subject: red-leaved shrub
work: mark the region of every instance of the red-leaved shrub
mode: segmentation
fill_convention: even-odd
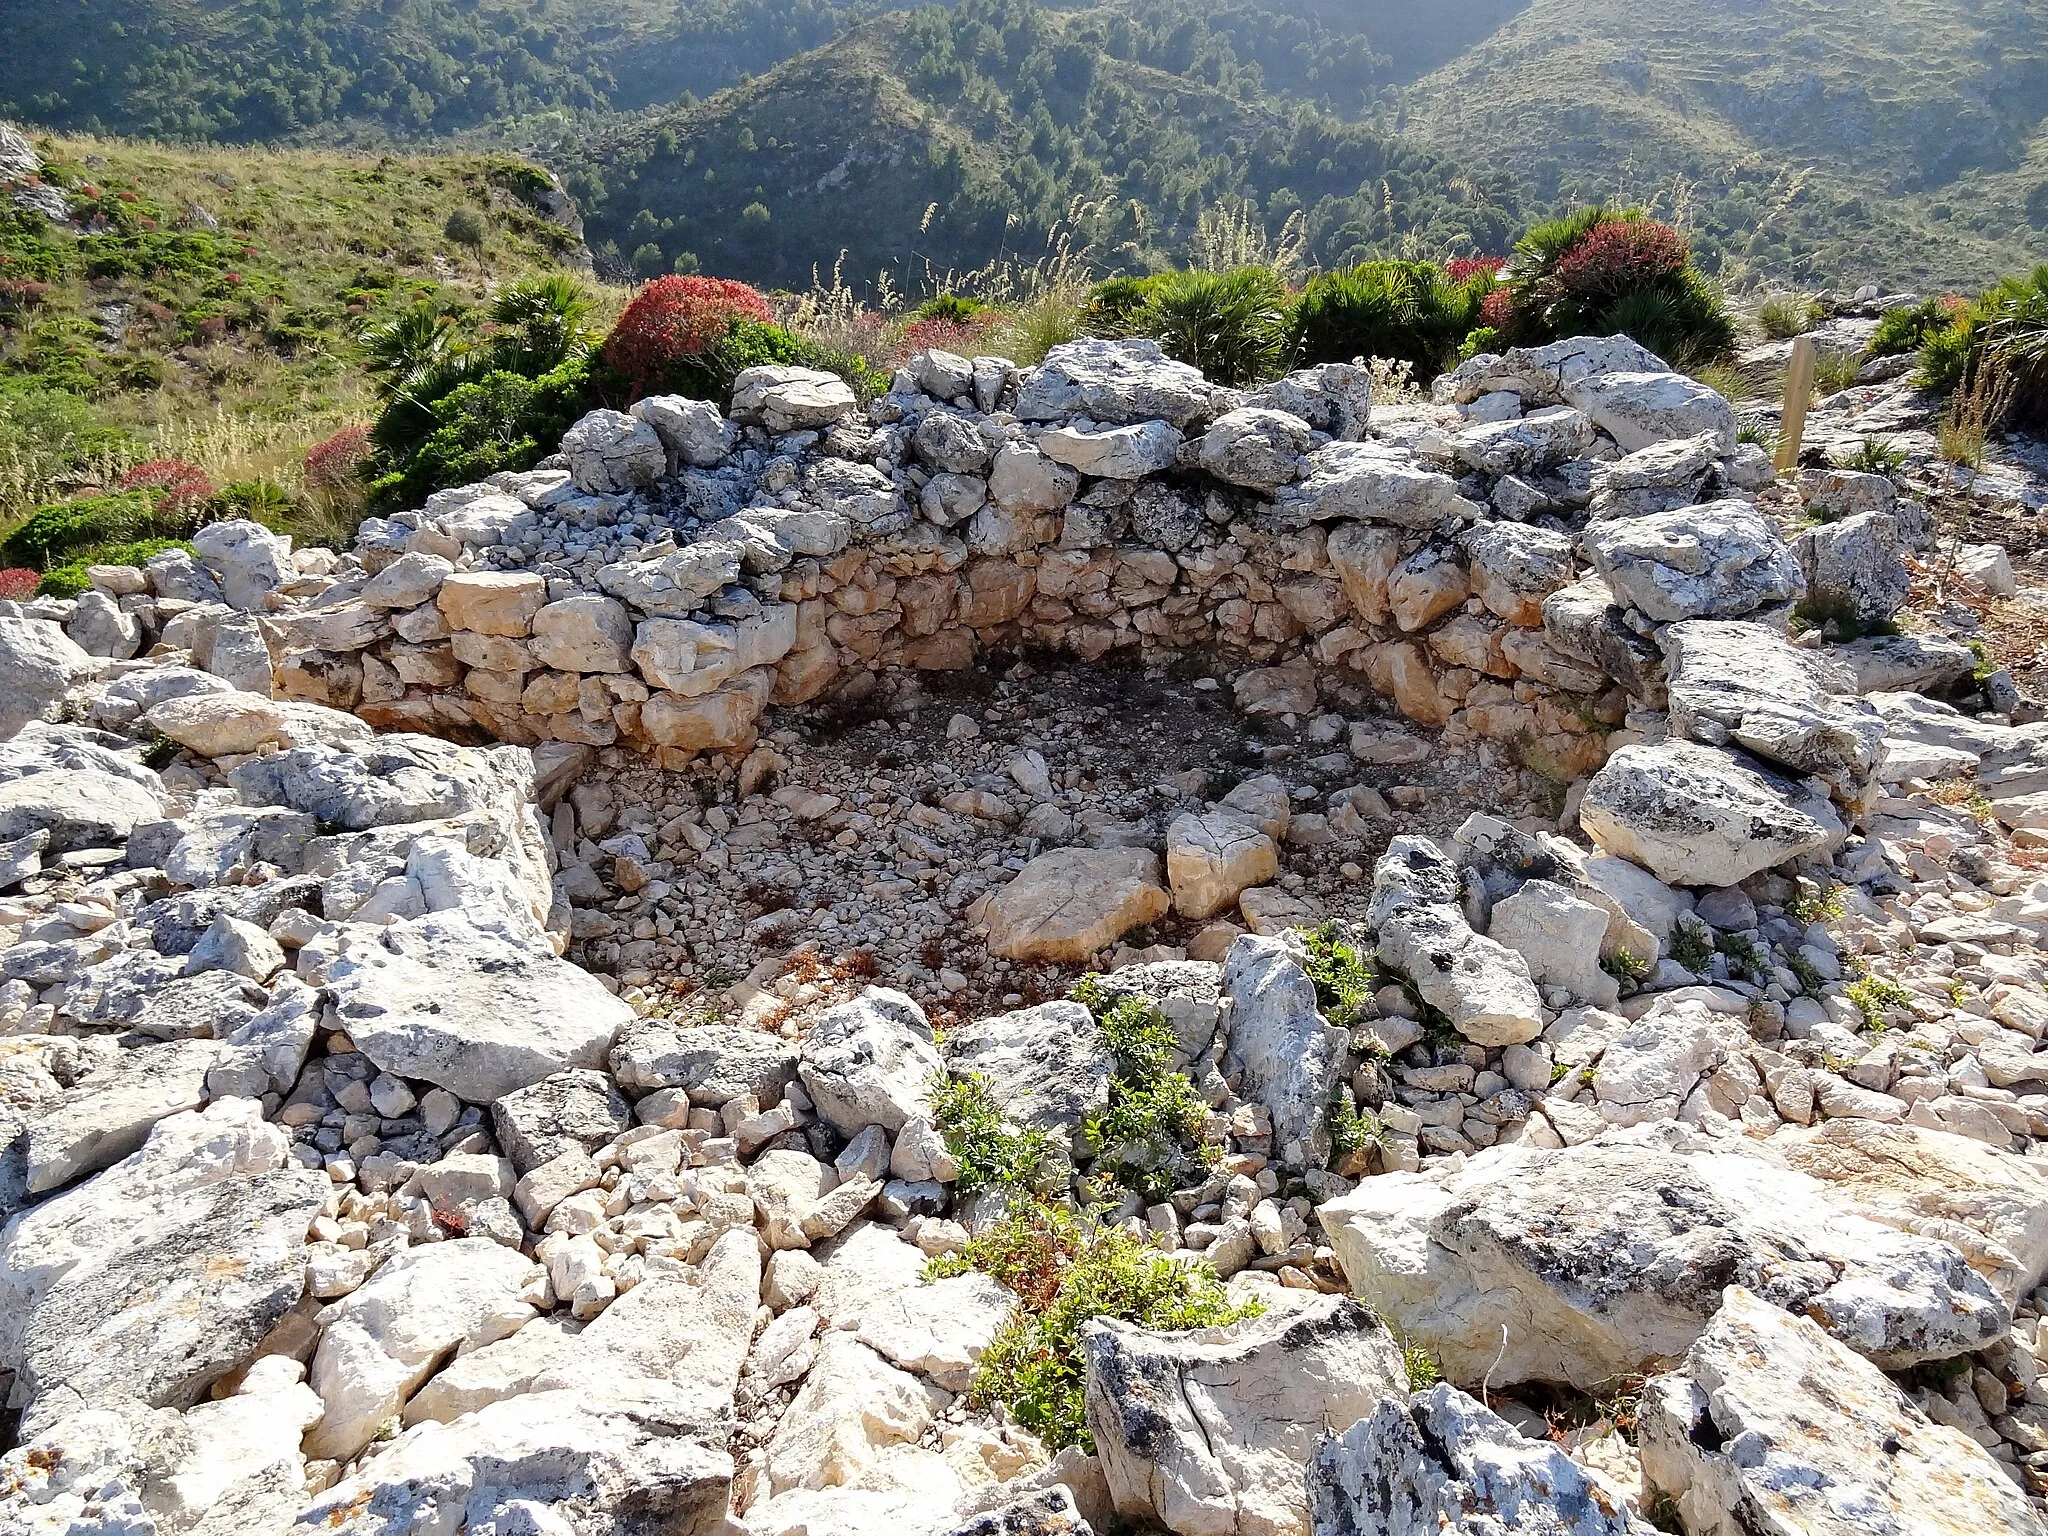
[[[1486,256],[1482,257],[1454,258],[1446,263],[1446,273],[1453,283],[1463,284],[1482,276],[1491,279],[1497,277],[1506,265],[1505,258]]]
[[[1512,325],[1515,315],[1515,296],[1513,290],[1503,287],[1490,290],[1482,298],[1479,311],[1479,323],[1483,326],[1499,329],[1506,329]]]
[[[309,449],[304,460],[305,484],[314,488],[338,488],[350,483],[368,454],[370,446],[370,429],[364,425],[352,425],[343,428]]]
[[[622,313],[600,349],[603,363],[629,381],[635,396],[665,376],[677,363],[703,353],[737,318],[769,323],[773,317],[766,297],[751,286],[737,281],[698,276],[667,276],[645,286]]]
[[[1552,276],[1560,293],[1583,300],[1613,299],[1641,287],[1679,275],[1686,266],[1688,252],[1685,238],[1668,225],[1649,219],[1618,219],[1598,224],[1558,260]]]
[[[119,483],[119,489],[157,491],[162,493],[161,504],[165,510],[178,511],[189,510],[212,495],[214,490],[200,466],[176,459],[158,459],[137,465],[125,473]]]
[[[23,568],[0,569],[0,600],[27,601],[36,595],[41,579],[40,572]]]
[[[902,361],[921,351],[936,349],[966,356],[972,356],[983,339],[1006,318],[1001,311],[987,310],[962,320],[944,316],[932,316],[913,322],[903,333],[895,349],[896,361]]]

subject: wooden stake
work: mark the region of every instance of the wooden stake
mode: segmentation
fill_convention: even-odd
[[[1799,460],[1805,420],[1812,394],[1818,353],[1815,344],[1809,336],[1798,336],[1793,342],[1786,375],[1778,445],[1773,467],[1781,474],[1795,469]]]

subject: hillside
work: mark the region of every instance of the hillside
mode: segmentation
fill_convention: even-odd
[[[1520,216],[1505,179],[1313,109],[1242,96],[1108,51],[1110,12],[1059,13],[973,0],[969,4],[880,17],[709,101],[628,119],[591,139],[562,141],[554,151],[590,225],[592,243],[643,274],[689,264],[769,284],[803,284],[842,253],[849,278],[888,272],[900,290],[919,290],[930,276],[1016,256],[1034,260],[1057,227],[1091,250],[1099,271],[1184,258],[1205,209],[1249,206],[1261,231],[1278,236],[1295,212],[1311,255],[1327,265],[1407,244],[1431,250],[1499,249]]]
[[[74,137],[37,137],[38,176],[16,179],[0,217],[0,516],[127,462],[168,454],[197,459],[217,476],[294,468],[306,445],[367,408],[354,340],[362,328],[423,296],[459,307],[496,283],[584,258],[578,234],[540,210],[558,199],[540,172],[505,156],[382,157],[173,147]],[[459,208],[478,215],[477,244],[450,238],[449,217]]]
[[[1754,271],[1836,285],[1975,283],[2038,258],[2048,222],[2048,11],[2025,0],[1599,0],[1536,0],[1516,18],[1406,92],[1404,127],[1424,141],[1513,169],[1526,195],[1542,201],[1616,195],[1659,200],[1668,213],[1688,213],[1706,248],[1722,254],[1730,277]]]

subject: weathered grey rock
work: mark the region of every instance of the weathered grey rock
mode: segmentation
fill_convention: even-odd
[[[1652,443],[1614,461],[1594,464],[1591,476],[1593,492],[1591,512],[1592,520],[1662,513],[1693,504],[1723,456],[1720,442],[1713,433],[1693,437]]]
[[[796,1075],[798,1052],[792,1044],[764,1031],[721,1025],[682,1028],[661,1019],[634,1019],[622,1029],[610,1057],[611,1068],[624,1092],[636,1097],[669,1089],[699,1107],[716,1108],[750,1093],[764,1104],[778,1102]]]
[[[718,590],[739,580],[742,548],[734,542],[704,540],[653,558],[608,564],[599,568],[595,578],[604,591],[639,612],[662,617],[685,617],[698,611]]]
[[[923,1011],[906,994],[871,986],[856,1000],[828,1011],[805,1040],[797,1070],[821,1118],[842,1134],[851,1135],[873,1124],[893,1134],[910,1118],[928,1115],[927,1088],[943,1065]]]
[[[1553,1442],[1528,1437],[1450,1383],[1441,1383],[1406,1400],[1391,1398],[1321,1448],[1308,1466],[1308,1492],[1314,1536],[1489,1536],[1507,1531],[1539,1536],[1649,1536],[1655,1528],[1618,1505],[1611,1492]]]
[[[347,1460],[362,1451],[385,1421],[397,1414],[444,1354],[460,1346],[479,1347],[514,1333],[534,1317],[534,1309],[523,1298],[539,1281],[541,1270],[532,1260],[487,1238],[463,1238],[404,1250],[387,1259],[367,1284],[340,1300],[327,1316],[308,1379],[323,1401],[323,1416],[305,1438],[311,1455]]]
[[[631,1123],[631,1108],[603,1071],[573,1070],[556,1074],[498,1099],[492,1106],[493,1124],[501,1150],[521,1174],[572,1149],[590,1152],[612,1140]]]
[[[1545,985],[1563,986],[1575,996],[1596,1005],[1611,1006],[1619,998],[1618,981],[1600,966],[1601,951],[1612,916],[1606,907],[1581,898],[1562,885],[1543,879],[1532,879],[1494,907],[1486,936],[1522,956],[1532,979]]]
[[[1348,1041],[1345,1032],[1325,1023],[1317,1011],[1314,987],[1302,966],[1307,953],[1294,934],[1265,938],[1246,933],[1233,941],[1223,963],[1222,986],[1231,1001],[1229,1020],[1231,1051],[1245,1064],[1240,1096],[1266,1106],[1271,1114],[1274,1156],[1287,1164],[1321,1165],[1329,1151],[1328,1107],[1343,1070]]]
[[[44,718],[73,684],[96,673],[101,664],[54,624],[0,615],[0,737],[12,736],[30,721]]]
[[[1169,961],[1121,967],[1100,977],[1099,986],[1105,1007],[1126,996],[1141,997],[1156,1007],[1174,1031],[1177,1044],[1169,1070],[1188,1070],[1207,1056],[1224,1014],[1221,964],[1195,961]]]
[[[728,1504],[733,1469],[722,1426],[708,1425],[672,1385],[636,1380],[614,1383],[598,1378],[585,1384],[511,1396],[448,1423],[424,1423],[312,1502],[291,1530],[347,1536],[426,1536],[443,1523],[450,1508],[462,1513],[468,1530],[555,1536],[609,1536],[614,1533],[709,1529],[720,1521]]]
[[[1178,457],[1183,440],[1181,434],[1165,421],[1145,421],[1124,425],[1089,427],[1074,425],[1054,428],[1037,433],[1037,446],[1046,456],[1084,475],[1134,481],[1170,467]]]
[[[1735,452],[1736,425],[1732,405],[1712,389],[1682,374],[1658,371],[1608,371],[1561,383],[1560,393],[1565,402],[1585,412],[1594,425],[1613,437],[1624,453],[1632,453],[1656,443],[1711,434],[1722,456]]]
[[[668,454],[662,439],[649,423],[615,410],[601,409],[587,413],[567,430],[560,445],[577,489],[593,495],[619,495],[651,484],[668,470]]]
[[[1906,691],[1940,694],[1950,690],[1970,676],[1976,664],[1976,655],[1963,643],[1935,635],[1869,635],[1832,648],[1833,657],[1854,676],[1854,693],[1867,694]]]
[[[16,1371],[13,1404],[24,1409],[24,1439],[76,1409],[131,1403],[184,1407],[202,1398],[215,1380],[244,1363],[272,1324],[302,1294],[305,1233],[330,1187],[324,1175],[289,1165],[287,1135],[264,1122],[254,1100],[232,1100],[163,1121],[142,1147],[101,1176],[17,1216],[0,1233],[0,1365]]]
[[[95,588],[89,588],[76,597],[72,615],[65,625],[65,633],[90,655],[120,660],[132,658],[140,648],[143,634],[141,620],[133,613],[121,608],[111,596]]]
[[[966,417],[945,411],[931,411],[921,420],[912,436],[912,445],[920,460],[936,470],[956,474],[979,474],[987,469],[991,455],[991,446],[978,427]]]
[[[209,524],[195,533],[191,541],[195,553],[218,583],[226,604],[244,612],[264,612],[269,594],[297,575],[292,556],[292,540],[246,518]],[[150,566],[155,580],[155,561]]]
[[[382,609],[410,609],[434,600],[442,584],[455,568],[452,562],[438,555],[422,551],[413,551],[402,555],[371,578],[362,588],[360,600],[372,607]]]
[[[1463,468],[1494,476],[1531,474],[1581,456],[1593,445],[1593,426],[1584,413],[1566,406],[1553,406],[1510,420],[1471,425],[1443,434],[1435,447],[1425,438],[1424,449]]]
[[[1116,1508],[1128,1518],[1155,1520],[1183,1536],[1305,1536],[1310,1527],[1303,1472],[1328,1426],[1354,1423],[1386,1399],[1405,1397],[1407,1385],[1400,1347],[1372,1311],[1346,1299],[1319,1295],[1225,1327],[1166,1334],[1106,1318],[1083,1325],[1082,1340],[1087,1359],[1085,1410]]]
[[[1329,363],[1290,373],[1250,394],[1244,402],[1247,408],[1282,411],[1307,422],[1312,428],[1340,441],[1358,441],[1366,436],[1370,420],[1371,376],[1369,369],[1354,363]]]
[[[1545,599],[1572,581],[1572,540],[1563,534],[1536,526],[1502,522],[1482,522],[1461,533],[1457,544],[1468,560],[1473,591],[1490,611],[1516,625],[1533,626],[1542,623]]]
[[[1806,609],[1817,617],[1869,624],[1889,621],[1905,601],[1911,580],[1903,560],[1898,523],[1888,512],[1869,512],[1812,527],[1800,535],[1792,548],[1804,571],[1807,588]]]
[[[1159,857],[1147,848],[1059,848],[1040,855],[990,898],[984,910],[990,952],[1006,958],[1080,964],[1133,928],[1164,916],[1170,905]]]
[[[1431,1351],[1452,1382],[1564,1381],[1583,1387],[1672,1366],[1711,1321],[1726,1283],[1747,1284],[1777,1304],[1812,1317],[1858,1352],[1889,1368],[1966,1353],[2006,1328],[2007,1306],[1953,1247],[1937,1239],[1887,1228],[1831,1203],[1819,1182],[1737,1151],[1706,1147],[1675,1126],[1620,1133],[1558,1151],[1513,1146],[1484,1149],[1457,1171],[1375,1177],[1321,1208],[1324,1228],[1355,1293],[1367,1297],[1407,1340]]]
[[[39,773],[0,783],[0,840],[10,840],[41,832],[49,834],[49,852],[62,853],[80,849],[122,847],[137,825],[162,817],[161,797],[126,777],[118,777],[93,768],[67,771]]]
[[[229,972],[258,983],[266,982],[284,967],[285,961],[282,949],[265,930],[223,913],[217,917],[186,958],[186,975],[215,971]]]
[[[580,593],[542,606],[534,615],[530,645],[535,660],[545,666],[578,673],[621,673],[629,670],[634,626],[624,606],[614,599],[593,593]]]
[[[1592,779],[1580,807],[1580,825],[1600,848],[1638,864],[1667,883],[1725,887],[1822,847],[1836,831],[1813,815],[1814,801],[1799,802],[1793,786],[1771,778],[1732,753],[1683,741],[1669,741],[1655,745],[1632,744],[1616,751]]]
[[[1299,478],[1312,441],[1311,424],[1285,410],[1261,407],[1247,407],[1225,413],[1212,424],[1199,444],[1198,461],[1203,471],[1230,484],[1270,492]]]
[[[673,395],[646,397],[631,404],[630,413],[653,428],[667,452],[669,470],[676,473],[687,467],[712,468],[722,463],[739,441],[738,427],[710,403]]]
[[[1883,754],[1884,721],[1871,706],[1843,695],[1849,680],[1826,653],[1795,648],[1776,630],[1761,624],[1696,620],[1671,625],[1660,637],[1666,654],[1671,734],[1712,746],[1738,745],[1781,767],[1825,780],[1840,800],[1853,803],[1864,797]]]
[[[177,1113],[199,1108],[206,1100],[205,1079],[217,1053],[209,1040],[176,1040],[159,1043],[141,1043],[113,1052],[80,1078],[71,1094],[33,1119],[27,1127],[25,1155],[26,1191],[40,1195],[109,1166],[137,1151],[158,1121]]]
[[[1796,559],[1760,513],[1746,501],[1724,500],[1640,517],[1614,519],[1589,525],[1582,538],[1583,546],[1597,573],[1617,597],[1659,623],[1695,618],[1737,618],[1770,604],[1797,598],[1804,590],[1804,578]]]
[[[1626,335],[1604,337],[1581,336],[1535,348],[1512,348],[1505,355],[1482,354],[1469,360],[1439,381],[1434,392],[1447,401],[1467,405],[1487,393],[1508,389],[1519,395],[1526,404],[1558,401],[1564,387],[1598,375],[1613,373],[1662,373],[1668,365]]]
[[[911,376],[920,390],[938,400],[954,401],[968,395],[974,387],[975,363],[970,359],[943,349],[922,349],[912,356],[907,366]]]
[[[986,1077],[1007,1119],[1020,1126],[1040,1128],[1077,1158],[1088,1151],[1083,1126],[1089,1116],[1107,1107],[1115,1064],[1089,1009],[1076,1002],[1056,1001],[971,1022],[949,1032],[945,1046],[949,1069],[956,1074],[978,1073]]]
[[[1447,520],[1478,521],[1484,509],[1462,495],[1456,480],[1419,462],[1407,452],[1377,441],[1329,444],[1308,455],[1305,477],[1296,485],[1282,488],[1273,498],[1276,515],[1297,526],[1336,519],[1360,520],[1410,528],[1428,528]]]
[[[1058,1482],[1016,1496],[1010,1500],[949,1528],[943,1536],[1093,1536],[1093,1526],[1082,1516],[1070,1487]]]
[[[1663,660],[1658,646],[1627,623],[1627,612],[1610,588],[1596,576],[1588,576],[1548,595],[1542,602],[1543,637],[1559,654],[1587,662],[1638,697],[1652,697],[1663,684]]]
[[[1800,495],[1812,514],[1823,519],[1852,518],[1871,513],[1892,513],[1899,501],[1897,486],[1888,476],[1866,472],[1828,468],[1803,468],[1798,473],[1797,484]]]
[[[864,1311],[855,1336],[899,1367],[926,1376],[948,1391],[963,1392],[969,1389],[980,1357],[1016,1308],[1017,1296],[989,1276],[971,1272],[893,1291]]]
[[[1215,412],[1217,391],[1195,368],[1169,360],[1155,341],[1084,339],[1051,347],[1042,363],[1027,374],[1019,392],[1015,414],[1027,421],[1057,421],[1080,415],[1110,425],[1162,420],[1180,429]]]
[[[1541,1000],[1524,959],[1511,949],[1473,931],[1460,909],[1458,871],[1451,859],[1427,839],[1405,835],[1394,838],[1376,865],[1369,921],[1377,930],[1379,954],[1390,965],[1406,973],[1425,1002],[1447,1015],[1455,1029],[1475,1043],[1504,1046],[1535,1038],[1544,1026]]]
[[[840,459],[821,459],[806,467],[803,494],[816,508],[841,517],[873,540],[908,530],[915,518],[889,476],[874,466]]]
[[[1020,444],[1007,444],[995,453],[988,481],[988,493],[993,502],[1012,513],[1025,514],[1057,511],[1071,502],[1079,487],[1079,477],[1074,471],[1054,461],[1035,448]]]
[[[760,426],[772,435],[829,426],[859,404],[851,388],[838,375],[800,367],[766,366],[745,369],[735,378],[730,413],[733,420],[744,425]]]
[[[593,977],[549,953],[494,938],[454,913],[437,914],[352,937],[329,971],[336,1016],[363,1054],[385,1071],[430,1082],[469,1102],[488,1103],[571,1067],[601,1067],[620,1028],[634,1016],[631,1007],[605,990]]]
[[[1935,1425],[1886,1377],[1807,1318],[1790,1315],[1740,1284],[1730,1285],[1720,1311],[1687,1352],[1682,1370],[1649,1382],[1640,1416],[1639,1442],[1646,1486],[1672,1501],[1684,1530],[1701,1532],[1766,1531],[1805,1536],[2037,1536],[2044,1526],[2011,1474],[1962,1431]]]

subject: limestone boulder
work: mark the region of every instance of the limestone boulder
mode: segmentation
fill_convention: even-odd
[[[1596,572],[1618,599],[1660,623],[1697,618],[1738,618],[1767,605],[1799,598],[1806,588],[1799,562],[1760,512],[1747,501],[1729,499],[1634,518],[1618,518],[1589,525],[1581,541]]]
[[[1612,437],[1624,453],[1632,453],[1660,442],[1711,435],[1721,456],[1735,453],[1736,423],[1732,405],[1714,390],[1685,375],[1666,371],[1635,371],[1613,370],[1590,375],[1560,384],[1561,399],[1588,415],[1592,424]]]
[[[1157,343],[1149,340],[1103,340],[1090,338],[1051,347],[1040,365],[1028,372],[1019,390],[1015,413],[1025,421],[1061,421],[1078,416],[1109,424],[1131,424],[1158,419],[1180,429],[1216,413],[1218,392],[1195,368],[1168,359]]]
[[[631,1007],[599,986],[595,978],[542,948],[516,944],[483,931],[456,913],[440,913],[353,936],[328,971],[335,1015],[360,1050],[382,1070],[432,1083],[467,1101],[487,1104],[569,1068],[600,1068],[621,1028],[634,1016]]]
[[[1280,411],[1307,422],[1313,429],[1339,441],[1357,441],[1367,436],[1371,405],[1371,370],[1354,363],[1330,363],[1292,372],[1252,393],[1245,402],[1247,408]]]
[[[217,582],[227,605],[244,612],[264,612],[273,591],[297,575],[290,536],[278,534],[249,519],[234,519],[205,525],[190,540],[199,561]]]
[[[1315,989],[1304,968],[1306,951],[1297,934],[1285,933],[1270,938],[1245,933],[1233,941],[1222,964],[1222,991],[1229,999],[1229,1046],[1244,1066],[1239,1092],[1247,1100],[1265,1105],[1271,1115],[1274,1154],[1284,1163],[1320,1165],[1329,1152],[1328,1107],[1343,1070],[1348,1041],[1344,1031],[1326,1023],[1317,1011]]]
[[[1225,413],[1212,424],[1199,443],[1198,461],[1203,471],[1229,484],[1270,492],[1301,477],[1304,457],[1312,446],[1311,424],[1286,410],[1251,406]]]
[[[661,437],[650,423],[615,410],[601,409],[586,414],[567,430],[560,445],[577,489],[592,495],[620,495],[650,485],[667,471],[669,454]]]
[[[1910,584],[1898,523],[1889,513],[1874,511],[1819,524],[1801,534],[1793,546],[1806,578],[1808,607],[1817,617],[1847,620],[1866,625],[1888,622],[1906,600]]]
[[[610,1057],[610,1067],[622,1091],[637,1097],[664,1090],[700,1107],[716,1108],[749,1093],[765,1104],[779,1101],[797,1073],[798,1048],[768,1032],[718,1024],[685,1028],[661,1019],[637,1018],[623,1026]]]
[[[1181,434],[1165,421],[1148,421],[1124,425],[1088,428],[1077,425],[1052,428],[1036,434],[1037,448],[1049,458],[1086,476],[1131,481],[1160,472],[1175,463],[1183,441]]]
[[[1155,1521],[1182,1536],[1305,1536],[1310,1527],[1304,1472],[1327,1431],[1354,1423],[1388,1400],[1406,1397],[1407,1383],[1400,1346],[1370,1309],[1343,1298],[1317,1295],[1295,1305],[1274,1304],[1264,1315],[1222,1327],[1168,1334],[1105,1318],[1084,1325],[1086,1415],[1117,1511],[1128,1518]]]
[[[1687,1531],[1767,1530],[1802,1536],[2036,1536],[2044,1526],[2014,1478],[1966,1433],[1933,1424],[1891,1380],[1808,1318],[1791,1315],[1740,1283],[1731,1285],[1718,1314],[1688,1350],[1681,1369],[1648,1383],[1638,1423],[1645,1488],[1670,1500]]]
[[[490,1108],[499,1146],[521,1175],[571,1150],[593,1152],[622,1133],[631,1122],[631,1107],[603,1071],[574,1068],[543,1079],[497,1100]]]
[[[968,1391],[981,1356],[1017,1305],[1014,1294],[987,1275],[972,1272],[895,1290],[864,1311],[855,1337],[901,1369],[918,1373],[950,1392]]]
[[[485,572],[451,574],[442,584],[435,600],[452,628],[486,635],[519,638],[529,636],[535,616],[546,601],[546,582],[538,575],[522,572]]]
[[[949,1032],[946,1042],[948,1066],[955,1074],[976,1073],[986,1077],[1007,1119],[1020,1126],[1038,1128],[1077,1157],[1086,1154],[1085,1120],[1107,1107],[1115,1064],[1090,1011],[1077,1002],[1055,1001],[967,1023]]]
[[[1497,1531],[1541,1533],[1545,1536],[1651,1536],[1654,1527],[1631,1512],[1599,1479],[1550,1441],[1527,1437],[1478,1401],[1446,1382],[1408,1398],[1392,1397],[1320,1448],[1308,1468],[1308,1491],[1314,1536],[1480,1536]]]
[[[646,397],[633,403],[629,414],[652,427],[667,453],[667,467],[672,474],[688,468],[713,468],[723,462],[739,441],[739,429],[711,403],[674,395]]]
[[[1606,907],[1580,897],[1565,887],[1549,880],[1532,879],[1494,908],[1486,936],[1520,954],[1535,982],[1567,988],[1575,996],[1596,1005],[1611,1006],[1619,998],[1618,981],[1599,965],[1611,915]]]
[[[336,1303],[328,1317],[311,1365],[310,1382],[324,1403],[322,1417],[306,1438],[311,1455],[347,1459],[359,1453],[387,1420],[397,1415],[444,1354],[466,1344],[473,1349],[517,1332],[537,1314],[527,1298],[536,1294],[542,1271],[532,1260],[487,1238],[463,1238],[406,1250],[389,1257],[366,1284]]]
[[[1487,1147],[1456,1171],[1386,1174],[1321,1207],[1322,1223],[1347,1278],[1409,1340],[1431,1351],[1453,1382],[1545,1380],[1592,1388],[1625,1375],[1670,1369],[1718,1312],[1724,1284],[1748,1285],[1778,1305],[1811,1316],[1857,1352],[1888,1368],[1966,1353],[2005,1329],[2008,1306],[1949,1243],[1885,1227],[1831,1203],[1819,1182],[1763,1160],[1667,1129],[1645,1128],[1550,1152],[1531,1147]]]
[[[1184,813],[1170,824],[1167,835],[1166,872],[1176,912],[1190,919],[1206,918],[1233,907],[1241,892],[1276,878],[1279,872],[1278,848],[1273,838],[1254,821],[1228,808],[1221,807],[1204,813]]]
[[[49,835],[48,850],[53,853],[123,846],[136,826],[161,819],[163,802],[159,794],[124,775],[118,776],[96,769],[75,769],[67,771],[37,773],[0,783],[0,841],[9,841],[41,832]]]
[[[872,986],[857,999],[828,1011],[813,1027],[802,1048],[797,1071],[820,1116],[843,1135],[852,1136],[872,1125],[894,1134],[910,1119],[929,1115],[927,1096],[930,1084],[943,1067],[930,1026],[921,1009],[904,993]]]
[[[141,1147],[96,1178],[17,1215],[0,1232],[0,1367],[15,1371],[13,1404],[23,1410],[23,1439],[72,1411],[139,1400],[153,1406],[186,1407],[202,1398],[215,1381],[243,1364],[272,1325],[302,1295],[307,1231],[330,1187],[324,1175],[290,1164],[288,1137],[263,1119],[258,1101],[239,1098],[161,1120]]]
[[[1040,855],[988,899],[982,911],[991,953],[1010,959],[1079,964],[1132,929],[1164,917],[1171,904],[1158,855],[1142,848],[1059,848]]]
[[[1590,782],[1580,809],[1580,825],[1602,850],[1634,862],[1668,884],[1728,886],[1825,846],[1838,831],[1815,814],[1823,808],[1733,753],[1681,740],[1652,745],[1634,744],[1618,749]]]
[[[1378,953],[1387,964],[1406,974],[1426,1003],[1447,1015],[1455,1029],[1473,1043],[1504,1046],[1534,1039],[1543,1029],[1542,1002],[1524,957],[1503,944],[1473,931],[1458,905],[1458,872],[1449,857],[1426,839],[1405,835],[1394,838],[1375,867],[1370,920],[1376,930]]]
[[[0,702],[0,737],[12,736],[30,721],[44,718],[72,685],[95,674],[102,664],[55,625],[21,618],[0,617]]]
[[[1418,529],[1429,528],[1446,521],[1477,522],[1484,509],[1463,496],[1455,479],[1418,461],[1411,453],[1377,441],[1331,443],[1309,454],[1302,480],[1275,493],[1274,508],[1279,517],[1295,526],[1342,519]]]
[[[1667,660],[1667,684],[1671,733],[1711,746],[1737,745],[1799,776],[1819,776],[1844,803],[1863,800],[1883,757],[1884,721],[1873,707],[1843,694],[1850,680],[1824,653],[1795,648],[1775,629],[1757,623],[1693,620],[1671,625],[1661,637]]]
[[[826,427],[857,408],[858,402],[850,386],[835,374],[793,366],[763,366],[745,369],[735,378],[730,408],[731,418],[742,425],[758,426],[773,435]]]
[[[600,566],[596,579],[602,590],[632,608],[653,616],[679,618],[692,614],[721,589],[739,579],[744,546],[734,541],[704,539],[669,553]]]
[[[624,605],[612,598],[593,593],[581,593],[540,606],[533,614],[531,648],[535,660],[547,667],[574,673],[621,673],[629,670],[634,628]]]

